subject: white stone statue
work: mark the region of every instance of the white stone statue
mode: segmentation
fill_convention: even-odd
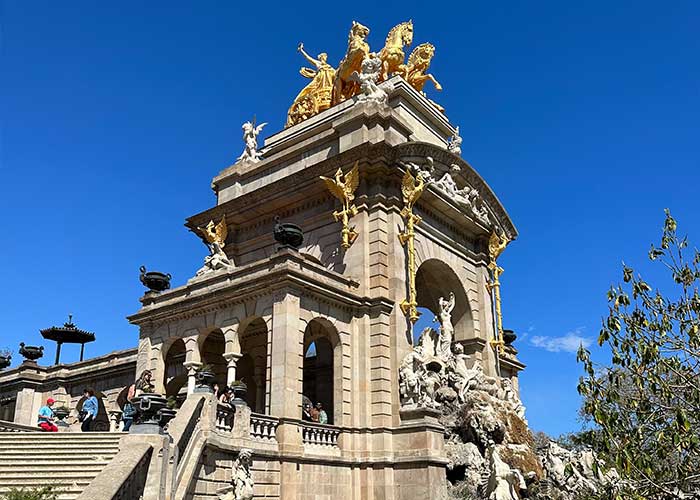
[[[432,176],[434,169],[434,161],[432,157],[426,157],[425,159],[426,161],[423,167],[420,166],[412,162],[408,162],[404,165],[408,167],[417,178],[420,177],[425,184],[429,184],[434,182],[435,180]]]
[[[520,490],[525,490],[526,486],[524,477],[520,471],[512,468],[501,459],[496,446],[492,446],[487,450],[488,470],[489,474],[482,488],[482,493],[485,499],[492,500],[520,500]]]
[[[402,404],[407,405],[414,405],[418,404],[421,398],[421,371],[423,368],[423,362],[419,355],[416,351],[412,351],[402,359],[399,369],[399,385]]]
[[[263,128],[268,123],[263,123],[259,125],[255,126],[255,120],[252,122],[247,122],[242,125],[243,133],[243,138],[245,145],[244,150],[238,159],[238,161],[246,161],[255,163],[260,161],[262,154],[258,149],[257,137]]]
[[[360,74],[356,71],[351,74],[351,80],[358,82],[362,93],[358,97],[358,101],[372,101],[384,104],[387,100],[387,93],[376,84],[381,74],[382,68],[382,60],[375,56],[371,55],[362,61]]]
[[[454,135],[449,138],[447,146],[447,150],[452,153],[456,155],[461,155],[461,149],[462,139],[459,133],[459,126],[457,126]]]
[[[509,403],[513,410],[521,419],[525,420],[525,408],[520,399],[515,389],[511,380],[507,378],[503,378],[501,381],[501,399]]]
[[[440,310],[439,315],[439,320],[441,325],[439,341],[437,347],[437,356],[446,363],[452,358],[451,347],[454,334],[454,330],[451,319],[451,314],[455,306],[455,296],[453,292],[450,292],[449,299],[445,300],[443,296],[439,298],[439,306]]]
[[[249,449],[242,449],[234,462],[232,470],[232,478],[231,485],[218,491],[217,492],[219,500],[253,500],[253,489],[254,483],[251,475],[250,468],[252,461],[252,451]]]
[[[452,379],[452,384],[458,395],[458,401],[464,402],[468,391],[477,387],[479,383],[479,375],[484,373],[474,369],[468,369],[467,364],[468,355],[464,354],[464,349],[462,345],[458,343],[453,346]]]

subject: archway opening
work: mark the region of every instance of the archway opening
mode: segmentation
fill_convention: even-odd
[[[165,388],[165,394],[167,398],[174,397],[179,405],[186,399],[187,393],[187,373],[184,365],[186,354],[186,349],[184,341],[178,338],[170,347],[167,352],[165,359],[165,364],[163,385]]]
[[[447,299],[451,292],[455,294],[455,305],[451,315],[454,332],[453,342],[463,341],[474,337],[473,321],[469,302],[463,284],[457,275],[449,265],[437,259],[428,259],[419,266],[416,275],[416,288],[418,309],[422,313],[414,328],[414,339],[419,336],[424,327],[431,327],[439,331],[439,323],[434,319],[439,311],[439,300],[441,296]]]
[[[201,361],[204,365],[208,365],[215,376],[215,382],[220,389],[225,386],[227,378],[227,364],[223,356],[225,349],[225,340],[223,332],[217,329],[210,332],[206,337],[200,347]]]
[[[341,402],[340,385],[338,381],[341,375],[341,362],[339,340],[335,329],[328,321],[315,319],[308,323],[304,335],[304,349],[302,394],[314,404],[321,403],[322,407],[327,414],[328,424],[332,424],[338,420],[340,414],[339,406]]]
[[[263,318],[254,318],[239,334],[240,348],[243,355],[238,361],[236,368],[236,378],[244,382],[248,386],[247,399],[248,406],[256,413],[266,413],[267,404],[266,399],[267,367],[267,326]]]

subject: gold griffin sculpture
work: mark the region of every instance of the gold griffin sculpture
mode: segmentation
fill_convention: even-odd
[[[413,213],[413,207],[422,194],[425,187],[423,176],[419,175],[415,179],[408,168],[402,180],[402,194],[404,206],[401,212],[401,216],[405,219],[405,232],[398,234],[401,244],[407,246],[408,287],[409,297],[402,301],[400,305],[403,312],[409,319],[411,324],[415,324],[420,315],[417,309],[417,302],[416,298],[417,294],[415,281],[416,277],[415,254],[414,240],[415,234],[414,226],[422,221],[421,217]]]
[[[370,52],[369,46],[366,40],[370,29],[353,20],[353,22],[348,39],[348,48],[345,56],[341,61],[336,72],[334,86],[332,96],[332,106],[355,95],[359,92],[359,84],[354,80],[351,77],[354,72],[361,72],[362,61],[368,57]]]
[[[336,71],[332,66],[327,63],[327,53],[321,53],[315,59],[308,55],[304,49],[303,43],[300,43],[297,49],[308,62],[314,65],[315,69],[303,67],[299,70],[301,75],[312,80],[297,96],[289,109],[286,127],[299,123],[330,107],[331,105],[331,96],[333,88]]]
[[[358,162],[356,161],[353,167],[348,173],[344,175],[341,168],[338,168],[334,180],[320,175],[320,177],[325,183],[329,191],[342,202],[342,210],[333,212],[334,219],[338,222],[342,222],[342,247],[346,249],[350,247],[357,237],[357,233],[354,228],[349,226],[349,219],[357,214],[357,207],[353,204],[354,198],[354,193],[359,184],[359,173]]]
[[[509,242],[508,238],[498,232],[495,228],[490,237],[488,247],[490,260],[488,267],[492,274],[490,283],[487,283],[487,289],[492,293],[495,306],[496,320],[496,338],[490,341],[490,344],[496,349],[499,354],[503,353],[504,346],[502,320],[502,315],[500,291],[500,276],[504,270],[497,263],[497,259],[504,250]]]
[[[379,53],[379,57],[382,62],[382,71],[379,80],[380,82],[386,80],[395,73],[400,73],[405,72],[404,62],[405,58],[403,47],[411,45],[413,40],[413,24],[411,19],[394,27],[388,33],[384,46]]]

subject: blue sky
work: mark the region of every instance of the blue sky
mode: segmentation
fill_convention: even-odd
[[[518,331],[520,356],[528,366],[520,381],[531,427],[554,435],[578,428],[576,383],[581,371],[568,347],[597,336],[599,321],[606,311],[605,290],[620,277],[620,261],[642,266],[650,243],[659,239],[664,207],[669,207],[691,239],[700,242],[697,194],[700,145],[699,2],[469,2],[465,3],[385,2],[374,4],[302,3],[241,5],[233,2],[60,2],[1,1],[2,36],[0,206],[5,216],[0,252],[3,267],[1,347],[40,343],[39,329],[63,322],[70,311],[80,327],[97,332],[97,342],[86,347],[89,356],[136,345],[137,331],[123,318],[137,310],[143,289],[137,278],[139,265],[170,272],[177,286],[195,273],[207,249],[183,227],[184,218],[215,204],[209,180],[241,154],[240,125],[255,114],[270,133],[282,128],[289,103],[305,83],[297,70],[305,63],[295,50],[301,40],[310,53],[327,52],[335,65],[343,55],[352,19],[371,27],[370,45],[378,51],[390,27],[412,17],[416,44],[430,40],[437,48],[431,71],[445,87],[443,93],[427,92],[444,106],[451,121],[462,128],[464,158],[485,178],[505,205],[521,234],[501,258],[505,325]],[[63,360],[76,360],[79,348],[64,347]],[[43,361],[52,361],[52,346]]]

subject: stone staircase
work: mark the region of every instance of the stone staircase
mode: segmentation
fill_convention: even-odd
[[[83,433],[7,432],[0,432],[0,495],[12,488],[31,488],[51,485],[62,493],[57,497],[61,500],[72,500],[78,497],[84,489],[119,451],[119,440],[125,433]]]

